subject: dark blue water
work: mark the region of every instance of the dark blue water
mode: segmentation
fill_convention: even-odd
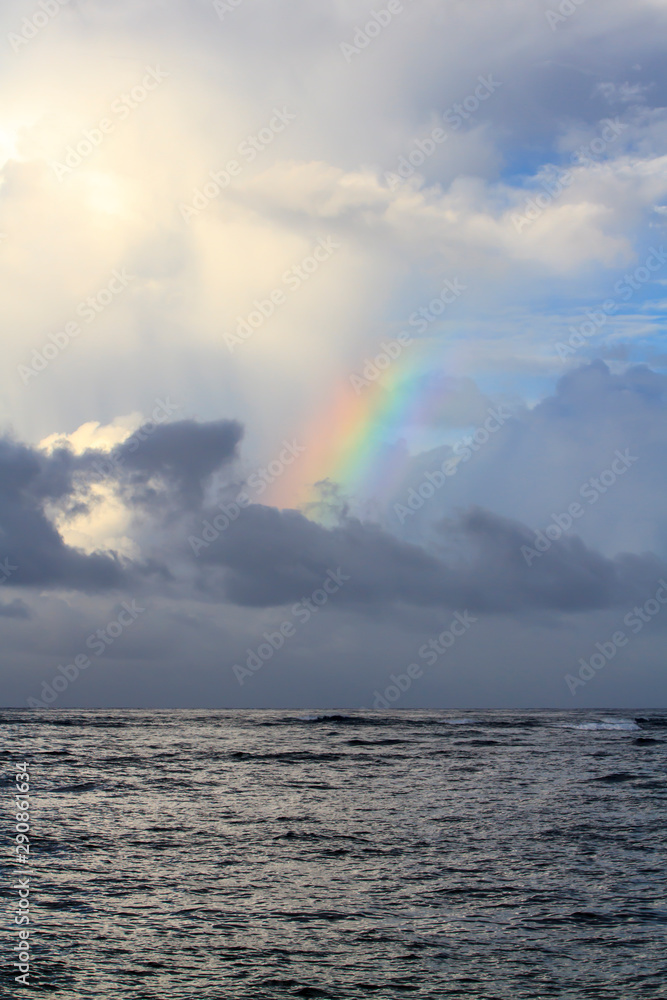
[[[464,998],[667,998],[667,712],[409,712],[386,715],[251,711],[53,711],[45,714],[6,710],[0,716],[9,838],[15,761],[28,761],[31,773],[31,987],[14,984],[10,955],[14,929],[4,936],[2,996],[138,998]],[[3,851],[3,901],[13,914],[12,856]]]

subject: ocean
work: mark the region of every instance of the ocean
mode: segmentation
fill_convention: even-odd
[[[667,997],[667,711],[398,711],[391,713],[288,711],[3,710],[0,714],[5,805],[2,894],[7,914],[0,996],[250,1000],[290,998],[474,998],[478,1000]],[[29,861],[14,860],[14,801],[22,793],[29,799]],[[29,913],[29,986],[15,982],[16,913]],[[29,886],[28,910],[19,907],[17,885]],[[29,792],[17,792],[17,776],[28,775]]]

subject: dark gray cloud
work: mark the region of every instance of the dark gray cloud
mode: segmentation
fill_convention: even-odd
[[[0,617],[29,620],[32,616],[29,607],[22,601],[15,598],[12,602],[4,603],[0,602]]]
[[[74,493],[73,476],[75,464],[71,455],[62,449],[49,457],[16,442],[5,439],[0,441],[0,544],[7,567],[8,579],[12,586],[32,586],[47,585],[96,590],[122,586],[126,579],[123,567],[114,554],[85,554],[66,545],[59,533],[45,514],[44,506],[48,501],[60,502]]]
[[[131,502],[149,504],[167,493],[171,495],[174,501],[186,507],[200,506],[206,484],[214,473],[237,456],[237,448],[243,433],[241,425],[236,421],[222,420],[200,423],[193,420],[184,420],[155,426],[147,425],[113,450],[110,457],[120,468],[119,476],[124,485],[126,498]],[[157,476],[162,486],[161,490],[152,484]]]
[[[271,607],[298,601],[320,586],[329,571],[340,572],[347,578],[336,599],[336,606],[351,606],[361,611],[398,603],[427,608],[466,608],[472,611],[517,613],[534,610],[581,612],[612,607],[638,599],[667,568],[654,555],[620,555],[610,560],[586,547],[580,538],[565,536],[550,544],[547,551],[527,560],[522,549],[535,545],[535,533],[525,526],[476,507],[440,526],[439,555],[401,541],[376,526],[349,518],[333,530],[315,524],[296,511],[282,511],[257,505],[248,508],[199,554],[208,587],[221,587],[227,599],[244,606]],[[224,569],[223,575],[205,574],[212,566]]]
[[[160,509],[167,505],[184,508],[200,504],[207,480],[234,457],[242,429],[237,423],[224,420],[201,424],[191,420],[151,427],[147,425],[109,455],[92,449],[79,456],[64,447],[47,454],[9,439],[0,439],[0,554],[8,568],[4,575],[11,586],[50,586],[91,591],[128,588],[136,577],[169,576],[167,568],[155,558],[133,564],[111,552],[86,554],[66,544],[44,509],[49,503],[69,517],[90,510],[95,501],[89,490],[103,476],[111,487],[117,489],[128,504]]]
[[[421,608],[464,607],[481,611],[515,613],[540,609],[565,612],[611,608],[638,600],[665,571],[664,491],[667,485],[667,413],[665,407],[666,377],[642,365],[614,374],[599,360],[565,374],[553,393],[532,409],[521,408],[479,446],[444,484],[416,512],[406,507],[409,486],[415,487],[453,451],[447,447],[415,458],[412,476],[393,499],[403,503],[404,537],[399,540],[400,522],[388,512],[383,528],[350,517],[343,497],[338,506],[339,526],[327,529],[294,511],[280,511],[256,505],[246,509],[221,531],[202,535],[202,520],[191,522],[193,536],[202,539],[194,564],[202,569],[201,586],[241,605],[267,607],[299,600],[318,586],[328,570],[340,568],[350,577],[335,603],[368,611],[401,603]],[[567,528],[552,542],[554,514]],[[218,509],[203,512],[210,524],[221,525]],[[550,542],[546,551],[535,550],[537,531]],[[576,502],[580,516],[567,522],[567,510]],[[620,473],[606,478],[605,471],[613,465]]]
[[[431,521],[430,533],[415,544],[376,524],[364,522],[343,512],[336,527],[325,527],[296,512],[252,504],[212,535],[201,534],[204,522],[219,524],[219,509],[203,505],[214,475],[231,468],[243,432],[239,423],[223,420],[202,424],[189,420],[143,428],[108,455],[92,450],[78,456],[63,448],[48,455],[8,440],[0,441],[0,522],[13,586],[47,585],[86,590],[126,589],[140,584],[160,592],[171,581],[183,596],[211,598],[250,608],[278,607],[300,600],[319,588],[329,572],[343,575],[335,606],[372,614],[401,605],[421,609],[467,608],[471,611],[516,614],[535,611],[582,612],[611,608],[638,600],[667,569],[657,555],[633,553],[605,555],[572,532],[550,542],[546,551],[535,551],[535,529],[477,503],[459,504],[459,511],[443,511]],[[664,419],[664,379],[643,367],[615,377],[598,362],[564,377],[553,397],[509,421],[498,435],[498,444],[480,458],[477,478],[485,471],[496,485],[503,471],[517,487],[535,473],[538,444],[549,441],[548,455],[565,457],[552,438],[585,425],[596,433],[617,419],[627,428],[650,412],[654,430]],[[95,503],[89,487],[99,480],[100,469],[130,509],[141,506],[143,527],[135,533],[142,561],[121,560],[114,552],[86,554],[66,545],[44,510],[49,501],[70,516]],[[209,539],[194,548],[192,538]],[[580,467],[576,453],[569,460]]]

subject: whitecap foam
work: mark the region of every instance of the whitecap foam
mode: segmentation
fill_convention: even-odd
[[[642,728],[633,720],[620,718],[616,719],[604,718],[597,721],[590,721],[574,724],[563,724],[565,728],[572,728],[580,730],[599,730],[622,731],[637,731]]]

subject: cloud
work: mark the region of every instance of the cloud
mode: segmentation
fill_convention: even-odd
[[[10,577],[12,586],[39,586],[48,585],[76,589],[103,590],[121,586],[127,582],[125,571],[114,554],[98,554],[86,555],[66,545],[58,532],[45,515],[44,508],[47,501],[61,502],[74,493],[73,475],[74,467],[73,457],[62,450],[49,458],[25,446],[3,438],[0,442],[0,543],[4,557],[13,568]]]
[[[209,587],[220,586],[226,598],[241,605],[260,607],[277,606],[300,600],[320,584],[329,570],[342,571],[346,580],[335,603],[363,612],[384,605],[405,604],[423,608],[460,608],[489,613],[516,613],[534,610],[581,612],[616,606],[635,599],[665,570],[665,564],[653,556],[622,555],[610,560],[589,549],[577,537],[560,539],[542,559],[529,566],[521,547],[534,545],[535,535],[528,527],[480,509],[471,509],[457,519],[440,525],[441,545],[449,554],[442,558],[392,536],[378,527],[349,518],[332,530],[312,522],[296,511],[282,511],[256,505],[245,509],[214,542],[200,550],[197,557],[205,568],[223,567],[223,577],[207,576]]]
[[[8,603],[0,602],[0,617],[12,618],[22,620],[29,620],[32,616],[29,606],[19,599],[15,599]]]
[[[242,426],[236,421],[220,420],[200,424],[193,420],[184,420],[153,427],[150,433],[144,432],[144,441],[135,434],[112,450],[110,458],[125,470],[121,474],[125,495],[131,502],[147,504],[158,496],[158,490],[150,485],[157,477],[163,485],[162,493],[170,494],[176,502],[188,507],[201,505],[206,484],[214,473],[237,457],[237,447],[242,435]]]
[[[471,505],[492,510],[497,514],[529,525],[533,530],[542,529],[575,502],[581,503],[585,512],[573,527],[588,547],[610,557],[619,551],[635,552],[650,551],[667,556],[667,519],[663,500],[667,484],[667,376],[644,365],[631,365],[613,373],[602,360],[583,364],[560,377],[555,389],[533,406],[513,405],[511,417],[492,435],[481,431],[480,444],[473,442],[474,426],[457,433],[457,447],[445,445],[414,456],[401,483],[390,496],[383,497],[385,526],[408,540],[427,544],[434,525]],[[452,460],[456,463],[456,473],[416,510],[405,509],[411,490],[419,490],[427,475]],[[619,452],[629,451],[630,463],[626,473],[614,477],[607,472]],[[603,473],[606,484],[589,485]]]
[[[604,9],[586,3],[557,31],[551,32],[543,10],[524,0],[499,0],[478,5],[414,3],[349,66],[341,57],[340,43],[353,35],[360,16],[356,6],[340,1],[321,12],[300,1],[287,13],[262,0],[241,5],[221,22],[212,4],[169,1],[155,18],[155,4],[86,4],[86,13],[70,5],[3,67],[6,84],[20,97],[0,125],[0,218],[5,330],[2,396],[23,439],[40,440],[56,426],[72,428],[91,420],[107,423],[119,412],[141,409],[168,387],[207,420],[220,416],[219,399],[256,434],[258,461],[271,457],[272,443],[309,422],[313,409],[403,317],[430,298],[455,268],[475,292],[459,304],[476,351],[455,351],[456,374],[475,375],[477,365],[503,368],[517,378],[549,367],[544,354],[551,344],[544,303],[549,296],[591,295],[639,251],[647,214],[664,199],[665,71],[657,56],[666,11],[656,3],[609,0]],[[317,242],[331,233],[343,248],[298,291],[232,359],[223,339]],[[619,113],[629,128],[604,152],[604,166],[576,167],[572,185],[518,233],[510,218],[543,188],[547,172],[568,164],[572,148],[597,136],[601,118]],[[117,267],[137,277],[28,387],[16,371],[77,313],[78,305],[104,287]],[[391,192],[384,177],[437,124],[448,128],[448,141],[419,168],[414,182]],[[236,156],[244,170],[188,227],[178,213],[214,171]],[[115,129],[61,182],[51,164],[109,113]],[[124,119],[110,111],[115,99],[141,81],[147,63],[159,64],[170,76]],[[490,73],[502,84],[458,129],[443,122],[443,115]],[[249,163],[238,146],[268,124],[274,107],[285,105],[297,118]],[[508,308],[519,311],[527,335],[498,338],[498,320]],[[444,322],[429,332],[443,353],[460,334]],[[13,1],[2,9],[7,32],[20,27],[25,12]],[[223,121],[224,129],[201,129],[203,120]],[[646,99],[636,106],[624,99],[635,92]]]
[[[168,657],[179,699],[190,697],[181,662],[207,663],[202,700],[218,681],[221,652],[237,638],[240,649],[288,602],[313,592],[328,569],[351,576],[320,617],[289,648],[317,698],[344,660],[364,679],[371,647],[378,662],[413,656],[414,639],[453,606],[488,611],[498,629],[468,665],[498,692],[518,659],[533,678],[532,625],[542,610],[554,634],[574,618],[580,632],[633,596],[667,556],[665,390],[661,341],[665,273],[652,273],[574,355],[562,360],[555,349],[645,261],[664,242],[667,146],[667,70],[662,51],[667,12],[664,0],[607,0],[573,5],[572,14],[554,25],[534,0],[418,0],[346,62],[341,47],[368,18],[353,0],[239,3],[220,18],[211,0],[90,0],[68,4],[16,53],[8,43],[1,78],[14,99],[0,119],[0,307],[3,317],[0,421],[17,433],[0,441],[0,562],[12,556],[3,599],[19,587],[36,625],[26,630],[15,601],[0,612],[17,646],[4,652],[10,672],[48,660],[65,630],[74,650],[120,592],[172,603],[148,623],[136,662],[128,653],[125,691],[150,703]],[[286,440],[299,440],[307,457],[260,498],[297,506],[306,477],[328,479],[324,507],[339,508],[340,522],[312,523],[296,511],[250,506],[196,559],[188,542],[242,486],[243,471],[269,467]],[[374,432],[371,399],[398,402],[413,380],[421,402],[374,434],[377,456],[403,481],[387,496],[371,474],[354,483],[332,481],[348,434]],[[488,406],[510,405],[514,415],[417,511],[400,524],[392,509],[485,420]],[[528,567],[520,551],[627,447],[639,461]],[[363,396],[349,426],[338,405],[350,378],[405,328],[414,333],[409,352]],[[469,289],[420,333],[408,320],[457,277]],[[242,169],[187,222],[181,211],[232,159]],[[184,420],[146,430],[139,422],[168,391],[181,401]],[[293,275],[321,239],[341,243],[331,260],[294,282]],[[20,0],[6,0],[0,16],[6,37],[33,16]],[[121,97],[140,85],[150,65],[168,75],[133,107]],[[254,334],[231,353],[228,338],[253,315]],[[110,302],[106,290],[114,270],[134,276]],[[303,688],[276,675],[273,703]],[[486,101],[471,98],[481,76],[498,82]],[[269,131],[276,107],[294,116],[279,134]],[[151,687],[136,680],[136,664],[153,659]],[[413,172],[397,185],[387,179],[410,155]],[[26,383],[20,372],[41,353],[49,359]],[[117,673],[95,688],[116,703]],[[431,153],[428,140],[436,127],[448,135]],[[274,291],[290,294],[271,312]],[[556,189],[565,168],[572,180]],[[81,333],[62,336],[73,321]]]
[[[141,429],[108,452],[89,449],[78,455],[71,448],[59,447],[46,453],[6,438],[0,440],[0,552],[10,567],[8,578],[12,586],[44,586],[97,591],[128,588],[134,577],[149,576],[155,572],[164,577],[169,573],[156,561],[130,563],[113,552],[86,553],[67,544],[48,515],[57,510],[65,521],[81,515],[88,516],[99,499],[90,489],[102,477],[107,490],[118,493],[127,507],[139,506],[159,512],[169,505],[182,510],[201,503],[205,486],[212,476],[235,457],[242,429],[237,422],[222,420],[200,424],[190,420]]]
[[[125,588],[138,579],[160,591],[168,580],[184,598],[220,599],[251,608],[271,608],[297,601],[317,587],[330,569],[349,577],[335,604],[365,613],[400,605],[426,609],[463,608],[479,612],[518,614],[529,611],[582,612],[610,608],[635,600],[665,569],[662,559],[636,548],[605,553],[576,534],[588,530],[585,517],[549,546],[549,551],[527,560],[523,550],[535,546],[536,528],[502,512],[504,498],[516,508],[519,495],[525,511],[538,510],[542,494],[546,512],[582,498],[573,488],[557,500],[554,484],[582,481],[622,445],[631,457],[627,480],[614,487],[622,495],[632,476],[631,494],[650,496],[654,474],[645,457],[664,452],[667,442],[664,406],[665,378],[641,366],[616,375],[598,361],[563,376],[554,395],[506,420],[466,469],[463,461],[448,487],[423,506],[422,531],[412,540],[351,515],[339,504],[339,523],[330,528],[294,511],[253,504],[244,508],[211,538],[202,528],[216,518],[215,496],[228,498],[236,475],[243,427],[236,421],[197,422],[191,419],[143,426],[107,451],[56,447],[46,454],[5,439],[0,447],[3,488],[0,516],[8,558],[18,567],[10,583],[98,589]],[[47,515],[51,508],[59,510],[64,521],[89,516],[101,501],[94,491],[102,472],[104,487],[126,509],[126,525],[137,551],[132,561],[111,551],[84,553],[66,544]],[[457,422],[482,414],[489,400],[467,381],[436,379],[445,405],[452,390],[455,411],[443,410],[442,419]],[[605,524],[616,506],[613,489],[593,495]],[[651,497],[653,524],[659,516],[658,496]],[[580,427],[587,429],[582,443],[572,444]],[[422,470],[431,453],[424,453],[415,465]],[[604,539],[608,550],[619,530]]]

